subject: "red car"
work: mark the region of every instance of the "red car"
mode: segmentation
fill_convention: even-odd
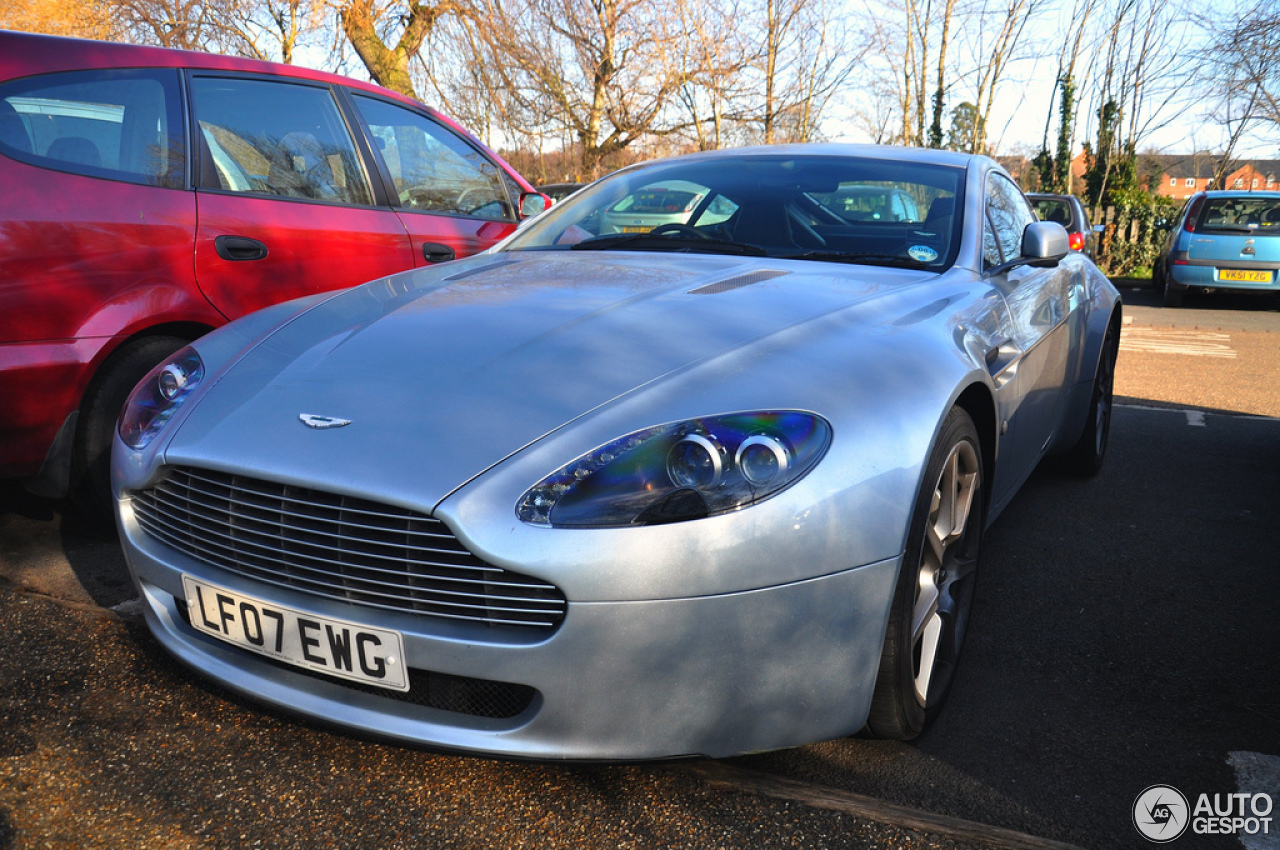
[[[291,66],[198,53],[0,31],[0,477],[23,478],[35,493],[61,497],[77,488],[106,495],[106,458],[113,422],[129,390],[151,367],[185,343],[238,316],[281,301],[483,251],[514,230],[523,212],[537,213],[547,201],[494,153],[441,113],[375,85]]]

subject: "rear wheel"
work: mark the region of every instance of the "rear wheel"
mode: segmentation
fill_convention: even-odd
[[[981,448],[975,426],[967,413],[959,407],[950,410],[926,467],[925,479],[915,506],[907,546],[892,605],[866,731],[876,737],[903,740],[915,739],[937,714],[951,686],[966,631],[975,582],[984,519]]]
[[[1165,291],[1167,283],[1167,277],[1161,262],[1158,259],[1153,268],[1152,275],[1152,283],[1156,293],[1162,295]]]
[[[110,356],[99,370],[85,395],[77,431],[73,468],[74,504],[82,516],[94,525],[105,529],[111,524],[113,515],[110,487],[110,452],[117,418],[129,394],[141,379],[160,362],[188,343],[187,339],[171,336],[151,336],[128,342]]]
[[[1091,477],[1100,471],[1106,454],[1113,403],[1114,376],[1118,347],[1115,326],[1110,323],[1105,334],[1094,379],[1088,418],[1084,429],[1078,441],[1063,456],[1063,465],[1069,471],[1084,477]]]
[[[1177,289],[1170,285],[1166,280],[1163,290],[1163,304],[1165,307],[1176,308],[1182,306],[1186,290],[1184,289]]]

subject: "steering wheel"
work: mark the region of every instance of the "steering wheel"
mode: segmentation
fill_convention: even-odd
[[[667,223],[656,227],[648,232],[652,235],[665,235],[669,234],[683,236],[697,239],[705,241],[713,241],[711,236],[704,232],[692,226],[679,223]]]
[[[486,191],[478,188],[467,188],[459,196],[456,203],[457,208],[467,214],[474,212],[490,202],[486,199]],[[475,203],[478,201],[482,201],[482,203]]]

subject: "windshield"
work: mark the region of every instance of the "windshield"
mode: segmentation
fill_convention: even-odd
[[[1247,232],[1262,235],[1280,235],[1280,197],[1241,196],[1237,197],[1209,197],[1201,210],[1195,229],[1200,232]]]
[[[1074,224],[1071,206],[1065,200],[1053,198],[1029,198],[1039,220],[1057,223],[1070,230]]]
[[[503,250],[619,250],[721,253],[922,268],[939,271],[951,265],[958,250],[963,168],[850,156],[757,154],[683,158],[622,171],[567,199],[523,228]]]

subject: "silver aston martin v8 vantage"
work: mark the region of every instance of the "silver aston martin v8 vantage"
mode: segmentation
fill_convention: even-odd
[[[983,533],[1046,455],[1085,475],[1097,472],[1106,451],[1121,308],[1116,290],[1055,223],[1039,222],[1012,179],[991,159],[935,151],[824,145],[716,151],[631,167],[572,196],[484,254],[269,308],[220,329],[176,353],[138,384],[120,416],[112,463],[120,533],[151,631],[168,651],[204,676],[254,700],[363,734],[440,749],[537,759],[630,760],[698,755],[721,757],[865,732],[901,740],[918,736],[945,700],[966,634]],[[627,198],[677,183],[700,186],[701,200],[677,220],[621,233],[601,222]],[[848,216],[849,187],[880,187],[883,197],[911,197],[910,215]]]

